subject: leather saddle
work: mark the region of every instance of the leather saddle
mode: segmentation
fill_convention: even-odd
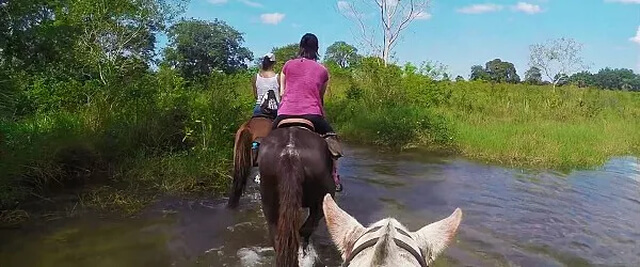
[[[317,133],[313,124],[311,121],[303,118],[288,118],[284,119],[278,123],[277,128],[295,127],[299,127]],[[320,135],[327,143],[329,149],[331,153],[334,158],[339,158],[343,156],[341,146],[336,134],[330,133],[332,134],[328,134]]]

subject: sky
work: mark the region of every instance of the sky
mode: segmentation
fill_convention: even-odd
[[[514,63],[521,78],[528,68],[529,45],[555,38],[570,37],[583,44],[582,56],[593,73],[604,67],[627,68],[640,72],[640,0],[432,0],[420,16],[404,32],[395,49],[395,61],[401,64],[408,62],[418,65],[425,61],[437,62],[445,65],[452,76],[460,75],[468,79],[471,65],[479,65],[496,58]],[[361,50],[366,50],[356,39],[357,28],[355,23],[348,18],[347,6],[361,0],[191,0],[183,17],[208,20],[221,19],[244,34],[245,44],[257,58],[275,47],[298,42],[305,32],[315,33],[319,38],[321,56],[329,45],[336,41],[344,41],[354,45]],[[161,36],[159,47],[166,45],[167,39]],[[399,0],[385,0],[392,2]]]

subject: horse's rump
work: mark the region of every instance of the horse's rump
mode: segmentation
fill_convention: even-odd
[[[273,121],[266,117],[255,116],[241,125],[236,133],[234,145],[233,182],[228,203],[228,206],[233,208],[237,206],[241,195],[246,185],[246,180],[256,159],[252,154],[251,144],[252,142],[268,135],[272,128]]]
[[[270,232],[276,251],[276,265],[281,266],[297,266],[297,249],[300,244],[299,231],[311,234],[317,223],[322,217],[321,204],[325,194],[335,195],[335,184],[331,175],[333,164],[327,144],[321,136],[314,132],[300,127],[276,128],[266,137],[262,140],[258,160],[261,179],[260,186],[265,216],[270,226]],[[310,207],[310,214],[302,228],[297,220],[302,207]],[[309,237],[302,234],[306,242]]]

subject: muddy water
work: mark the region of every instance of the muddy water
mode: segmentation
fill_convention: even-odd
[[[616,158],[597,170],[566,173],[528,171],[484,165],[457,158],[439,157],[417,152],[385,154],[365,148],[350,147],[340,167],[346,190],[338,195],[338,204],[364,224],[370,223],[387,216],[393,216],[413,230],[448,215],[458,206],[464,211],[463,220],[456,241],[437,262],[436,266],[640,266],[640,164],[636,158]],[[0,266],[92,266],[272,266],[274,253],[267,242],[266,229],[255,185],[251,186],[237,212],[224,209],[224,200],[185,200],[167,199],[151,207],[137,218],[113,219],[89,215],[74,219],[58,220],[20,229],[0,229]],[[339,266],[340,259],[328,238],[323,222],[312,239],[318,257],[326,266]]]

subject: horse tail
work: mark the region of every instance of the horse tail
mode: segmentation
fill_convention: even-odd
[[[233,184],[228,203],[228,207],[232,208],[237,207],[238,203],[246,185],[246,181],[252,166],[251,157],[251,150],[252,134],[245,123],[240,128],[236,134],[236,138],[234,146],[234,159]]]
[[[281,158],[280,169],[278,173],[282,175],[278,185],[279,197],[279,213],[277,234],[275,242],[276,254],[276,266],[291,267],[298,267],[298,248],[300,243],[299,236],[300,213],[302,198],[302,186],[304,171],[301,165],[299,154],[292,150],[295,148],[286,148]]]

